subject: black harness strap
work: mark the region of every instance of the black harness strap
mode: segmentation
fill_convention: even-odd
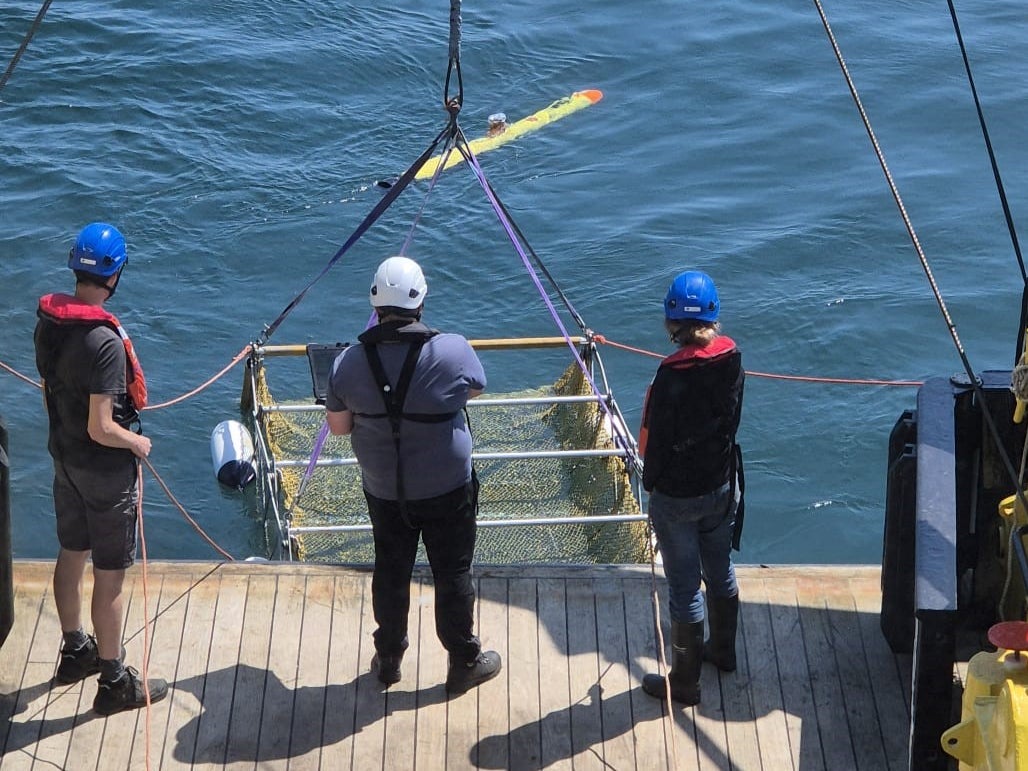
[[[426,414],[404,414],[403,407],[418,360],[426,338],[422,337],[415,337],[411,340],[395,389],[390,383],[386,374],[376,344],[364,343],[364,348],[370,368],[382,395],[386,411],[384,416],[389,420],[396,453],[396,474],[397,496],[401,518],[408,527],[414,529],[407,514],[402,455],[401,450],[401,426],[404,418],[421,422],[445,422],[453,419],[455,413]],[[366,417],[382,417],[377,415],[369,415]]]
[[[741,447],[734,442],[732,452],[732,461],[733,471],[731,477],[731,497],[734,502],[736,490],[738,490],[739,499],[735,514],[735,521],[732,542],[732,549],[739,551],[745,512],[745,483],[744,470]]]

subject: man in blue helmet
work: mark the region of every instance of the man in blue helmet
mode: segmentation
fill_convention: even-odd
[[[668,585],[672,643],[671,669],[667,678],[647,673],[642,684],[645,693],[664,699],[669,689],[672,699],[690,706],[699,703],[701,662],[708,659],[724,672],[736,670],[735,640],[739,602],[731,549],[737,547],[741,527],[742,467],[736,437],[741,415],[744,379],[740,353],[732,339],[720,333],[718,292],[710,276],[700,271],[686,271],[677,276],[665,294],[665,328],[677,351],[662,361],[646,396],[639,446],[644,460],[643,486],[649,494],[648,512],[656,536]],[[704,643],[704,600],[700,581],[705,582],[710,639]]]
[[[115,226],[96,221],[81,230],[67,262],[76,277],[75,295],[51,294],[40,298],[34,338],[37,368],[43,380],[45,406],[49,417],[49,448],[54,464],[53,494],[60,548],[52,587],[64,638],[55,682],[68,685],[99,673],[93,709],[103,716],[138,707],[166,697],[167,682],[154,678],[144,683],[134,668],[124,666],[122,588],[126,569],[133,564],[135,555],[138,458],[148,457],[151,440],[133,429],[146,402],[146,382],[130,341],[117,319],[102,306],[114,293],[127,260],[125,240]],[[82,621],[82,585],[86,563],[91,557],[93,570],[91,616],[95,637],[84,632]]]
[[[376,548],[372,592],[374,616],[378,626],[373,636],[376,652],[371,665],[386,686],[401,680],[401,662],[406,649],[411,578],[419,541],[423,540],[434,578],[436,634],[450,656],[445,688],[449,694],[460,694],[496,676],[502,667],[499,653],[484,650],[473,630],[475,596],[471,570],[475,547],[478,487],[471,460],[472,441],[463,410],[468,400],[481,394],[486,384],[484,369],[474,351],[461,335],[437,333],[420,322],[427,285],[420,266],[408,257],[397,256],[380,263],[369,294],[379,322],[359,336],[359,343],[342,351],[333,367],[326,402],[326,420],[333,434],[352,434],[352,445],[360,465]]]

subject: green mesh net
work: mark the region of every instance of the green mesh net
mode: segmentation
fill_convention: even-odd
[[[624,457],[565,457],[477,458],[475,463],[481,486],[476,562],[480,564],[540,563],[636,563],[648,561],[646,526],[642,521],[570,524],[539,524],[488,526],[488,522],[641,514]],[[259,461],[266,488],[269,473],[278,475],[278,508],[288,533],[293,558],[311,562],[372,563],[374,554],[371,531],[295,532],[293,528],[367,525],[369,521],[357,465],[321,465],[302,483],[325,415],[318,409],[287,411],[272,408],[312,406],[312,399],[276,399],[269,384],[269,366],[278,370],[279,359],[269,363],[255,357],[250,364],[252,388],[255,393],[254,430],[260,432],[269,457]],[[605,414],[595,401],[490,405],[488,399],[533,397],[537,399],[590,394],[592,389],[574,361],[554,384],[529,390],[479,397],[468,406],[476,454],[612,449],[614,445]],[[348,437],[328,436],[318,458],[323,462],[354,458]],[[281,538],[280,526],[268,512],[258,512],[270,517],[269,537]],[[297,466],[284,466],[282,462],[299,461]]]

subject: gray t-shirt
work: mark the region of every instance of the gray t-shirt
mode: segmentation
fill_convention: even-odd
[[[77,468],[110,468],[112,463],[132,460],[134,456],[129,449],[108,447],[93,441],[88,434],[89,403],[91,394],[107,394],[114,397],[114,420],[127,429],[138,416],[130,406],[126,392],[126,348],[116,331],[104,325],[70,324],[57,324],[40,319],[35,330],[35,340],[37,369],[46,382],[48,411],[50,416],[49,449],[54,458]]]
[[[438,334],[427,340],[421,350],[403,407],[404,412],[420,414],[454,413],[451,420],[432,423],[402,420],[400,445],[403,461],[405,494],[408,500],[431,498],[451,491],[470,482],[472,438],[463,413],[470,389],[484,390],[486,378],[481,362],[465,338],[456,334]],[[364,487],[371,495],[387,500],[397,500],[395,445],[383,398],[371,370],[363,344],[356,344],[344,350],[334,363],[326,399],[326,409],[333,412],[350,411],[354,413],[352,445],[361,467]],[[390,384],[396,385],[408,348],[408,343],[384,342],[376,346]]]

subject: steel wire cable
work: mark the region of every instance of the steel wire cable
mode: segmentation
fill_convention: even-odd
[[[12,75],[14,70],[28,46],[41,24],[46,13],[53,0],[45,0],[37,14],[30,28],[0,79],[0,90],[2,90],[9,80]]]
[[[971,364],[941,292],[936,282],[930,265],[887,164],[883,153],[833,32],[820,0],[813,0],[827,35],[872,145],[920,262],[969,381],[977,399],[990,435],[996,446],[1001,461],[1022,506],[1028,511],[1028,502],[1018,480],[1017,472],[1010,457],[1005,448],[995,420],[985,400],[980,381]]]
[[[974,101],[983,137],[985,143],[1004,216],[1023,282],[1021,314],[1015,351],[1015,363],[1019,359],[1024,349],[1024,340],[1025,328],[1028,323],[1028,274],[1026,270],[1006,192],[999,169],[994,149],[985,119],[984,112],[978,93],[955,9],[952,0],[947,0],[956,37],[961,53],[969,85]]]

